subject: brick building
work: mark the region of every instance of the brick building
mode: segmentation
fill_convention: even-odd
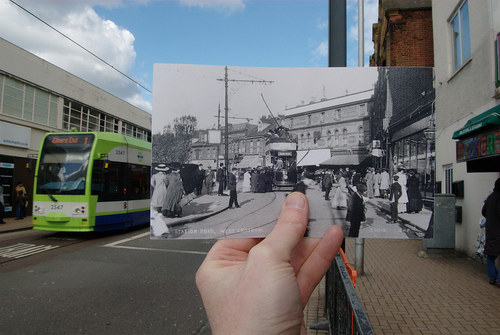
[[[435,151],[434,138],[435,110],[434,106],[435,96],[433,85],[434,51],[433,42],[432,4],[430,0],[379,0],[379,14],[378,23],[373,25],[374,54],[370,58],[370,66],[385,67],[379,69],[379,77],[375,91],[375,98],[370,112],[372,141],[381,147],[381,153],[376,160],[376,167],[387,168],[391,173],[400,166],[415,170],[420,178],[420,189],[425,198],[431,199],[434,195],[435,167]],[[420,69],[408,70],[398,69],[391,69],[391,67],[424,67]]]
[[[431,0],[379,0],[379,12],[378,23],[374,24],[372,33],[374,45],[374,53],[370,58],[370,66],[413,66],[434,67],[432,9]]]

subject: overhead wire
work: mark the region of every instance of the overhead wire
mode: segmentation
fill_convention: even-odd
[[[111,64],[106,61],[91,51],[74,40],[57,29],[42,19],[31,12],[14,1],[10,0],[11,4],[12,3],[27,13],[46,25],[64,37],[96,58],[111,68],[119,73],[139,86],[150,93],[154,93],[153,92],[120,70],[116,68]]]

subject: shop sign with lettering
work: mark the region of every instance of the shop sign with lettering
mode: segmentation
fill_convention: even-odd
[[[468,138],[460,141],[457,141],[456,146],[456,158],[457,162],[460,162],[480,158],[498,155],[500,155],[500,129],[491,132],[479,134],[473,137]]]

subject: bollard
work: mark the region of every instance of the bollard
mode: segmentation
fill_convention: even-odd
[[[358,275],[363,275],[364,273],[364,238],[356,238],[355,241],[355,268],[357,272]]]

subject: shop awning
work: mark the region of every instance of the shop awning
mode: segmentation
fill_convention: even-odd
[[[466,123],[464,127],[458,130],[453,133],[453,139],[459,139],[480,131],[488,130],[492,128],[500,126],[500,105],[499,105],[471,119]]]
[[[258,155],[254,155],[250,156],[244,156],[241,162],[240,161],[237,165],[238,168],[254,168],[260,165],[262,165],[261,162],[260,156]]]
[[[368,156],[369,155],[363,154],[348,154],[344,155],[336,155],[326,160],[319,164],[322,165],[328,165],[341,166],[358,165],[364,161]]]
[[[330,158],[330,149],[317,149],[315,150],[306,150],[297,152],[297,166],[314,166],[318,165],[322,162]]]

